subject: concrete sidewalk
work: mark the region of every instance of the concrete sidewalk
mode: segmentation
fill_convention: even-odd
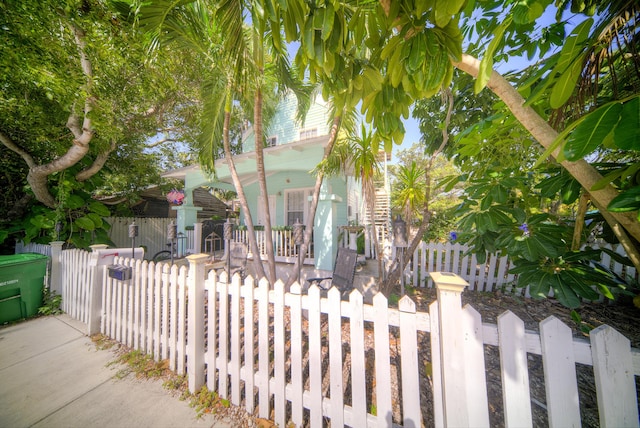
[[[216,422],[210,414],[198,420],[195,410],[162,387],[162,382],[158,380],[138,380],[132,374],[120,380],[113,378],[120,367],[116,365],[106,366],[116,358],[110,350],[98,350],[88,337],[82,333],[83,325],[65,315],[40,318],[0,328],[0,427],[221,427],[232,427],[229,423]]]

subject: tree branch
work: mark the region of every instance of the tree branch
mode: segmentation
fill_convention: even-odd
[[[37,165],[34,160],[30,153],[29,153],[19,146],[8,136],[4,132],[0,131],[0,142],[6,147],[21,156],[29,168],[35,167]]]
[[[93,97],[89,95],[85,100],[84,117],[80,126],[80,119],[76,113],[72,112],[69,117],[66,126],[74,134],[73,144],[64,155],[47,164],[30,166],[27,180],[37,199],[50,208],[55,208],[56,200],[51,194],[48,187],[48,175],[69,168],[81,160],[89,152],[89,144],[93,136],[92,123],[89,114],[93,107],[94,101]],[[72,25],[75,41],[79,51],[81,67],[87,80],[86,87],[86,92],[90,94],[93,86],[93,79],[91,63],[86,54],[85,32],[77,26]]]
[[[76,179],[81,182],[85,181],[93,176],[101,170],[108,159],[110,155],[117,147],[115,139],[113,139],[110,146],[106,151],[99,154],[95,159],[91,166],[81,171],[76,175]]]
[[[487,85],[506,105],[518,120],[544,148],[549,148],[558,137],[558,133],[540,116],[531,107],[525,106],[525,100],[513,86],[502,76],[494,70],[491,75]],[[618,191],[610,184],[600,190],[591,190],[596,183],[602,178],[601,174],[584,159],[573,162],[565,160],[559,163],[590,193],[593,202],[597,202],[599,206],[606,208],[613,199],[618,195]],[[611,216],[624,227],[631,236],[640,242],[640,223],[636,218],[636,213],[616,213],[610,212]],[[460,62],[453,62],[454,66],[476,78],[479,72],[480,60],[464,53]],[[551,154],[557,159],[559,152],[559,147]]]

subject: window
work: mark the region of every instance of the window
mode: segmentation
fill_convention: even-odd
[[[308,214],[308,208],[310,203],[308,199],[312,194],[312,189],[300,189],[298,190],[289,190],[285,191],[286,198],[285,205],[285,217],[286,225],[291,226],[298,220],[299,222],[304,223]]]
[[[300,133],[300,140],[308,139],[313,138],[317,136],[317,128],[313,128],[311,129],[301,130]]]
[[[277,145],[277,136],[273,135],[275,136],[269,136],[266,140],[266,147],[273,147]]]

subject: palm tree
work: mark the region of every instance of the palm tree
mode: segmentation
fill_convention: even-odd
[[[401,165],[398,170],[396,175],[397,183],[396,182],[397,189],[392,196],[395,202],[401,209],[407,224],[411,225],[414,216],[424,204],[425,190],[425,171],[420,169],[414,160],[409,166]]]
[[[373,138],[373,132],[361,123],[360,137],[350,133],[336,149],[334,154],[328,161],[327,170],[334,174],[340,171],[344,172],[353,171],[356,178],[361,184],[368,210],[370,214],[374,247],[377,254],[379,279],[383,276],[382,251],[375,222],[376,202],[375,178],[381,171],[379,157],[380,146],[378,141]]]
[[[229,135],[232,108],[236,94],[246,94],[253,75],[257,72],[251,60],[250,50],[243,25],[241,3],[225,2],[222,7],[211,6],[203,1],[196,0],[177,6],[172,2],[157,1],[140,9],[140,26],[151,35],[149,44],[151,51],[161,48],[162,43],[171,43],[192,53],[198,55],[209,64],[210,75],[205,76],[202,90],[203,98],[203,107],[201,123],[201,132],[198,139],[201,164],[212,173],[214,169],[215,157],[219,150],[220,135],[222,136],[225,158],[244,213],[249,235],[250,250],[256,255],[260,254],[254,232],[253,222],[242,184],[236,170],[231,150]],[[260,257],[254,257],[255,273],[260,277],[266,276]],[[260,128],[256,130],[256,138],[262,133]],[[254,107],[254,113],[261,111],[261,107]],[[260,116],[257,121],[259,127],[263,124]],[[273,261],[273,272],[275,272],[275,261]],[[269,279],[273,282],[273,275],[269,275]]]
[[[292,76],[286,54],[279,39],[281,25],[261,13],[262,7],[251,2],[231,1],[209,3],[199,0],[177,3],[160,0],[141,8],[141,26],[152,34],[151,48],[159,48],[161,41],[175,43],[184,48],[197,53],[210,64],[211,74],[203,86],[204,104],[202,130],[200,137],[200,162],[213,173],[220,138],[222,134],[225,158],[244,213],[247,226],[251,250],[255,254],[254,263],[258,277],[266,276],[272,285],[275,281],[275,260],[271,235],[271,215],[267,201],[267,190],[263,151],[264,141],[265,103],[275,102],[277,93],[284,94],[287,87],[292,88],[300,100],[298,105],[309,106],[304,98],[308,95],[302,87]],[[238,104],[252,114],[255,139],[256,163],[261,200],[265,215],[266,249],[268,272],[265,276],[255,236],[253,221],[242,185],[237,173],[230,148],[229,133],[233,104]],[[245,25],[244,15],[250,16],[252,25]],[[268,108],[272,113],[276,108]]]

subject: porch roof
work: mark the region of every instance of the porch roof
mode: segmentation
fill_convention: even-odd
[[[328,134],[320,136],[264,149],[264,163],[267,177],[282,171],[300,171],[311,172],[321,160],[329,138]],[[165,172],[162,176],[167,178],[184,179],[186,188],[196,188],[202,186],[208,186],[231,190],[234,189],[229,168],[225,159],[218,159],[215,164],[215,175],[210,175],[203,171],[200,165],[193,165]],[[247,185],[257,181],[256,162],[256,152],[247,152],[234,156],[235,166],[242,184]]]

